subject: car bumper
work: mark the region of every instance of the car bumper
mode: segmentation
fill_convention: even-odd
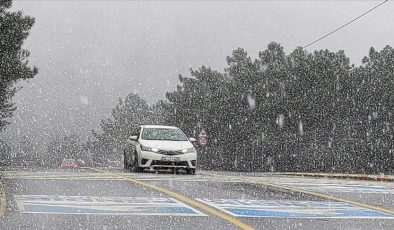
[[[147,168],[189,168],[194,169],[196,168],[197,158],[197,153],[188,153],[176,155],[167,155],[151,152],[145,151],[141,151],[141,158],[140,167]]]
[[[79,167],[76,166],[61,166],[62,169],[75,169]]]

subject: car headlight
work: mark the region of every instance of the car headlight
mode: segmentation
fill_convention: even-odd
[[[184,153],[194,153],[195,151],[195,149],[193,148],[185,148],[187,149],[182,149],[181,152]]]
[[[140,146],[142,151],[157,152],[159,151],[159,149],[145,146],[141,145]]]

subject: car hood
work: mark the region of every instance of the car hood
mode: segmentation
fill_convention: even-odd
[[[156,148],[160,150],[179,150],[187,148],[191,148],[194,147],[192,143],[189,141],[170,141],[152,140],[139,140],[140,144],[147,147]]]

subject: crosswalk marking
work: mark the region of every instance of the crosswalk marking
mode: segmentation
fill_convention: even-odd
[[[341,218],[351,218],[362,219],[366,218],[371,219],[394,219],[394,215],[386,214],[386,213],[349,204],[343,202],[321,201],[305,201],[283,200],[257,200],[235,199],[197,199],[200,201],[223,211],[231,215],[238,217],[268,217],[273,218],[277,217],[282,218]]]
[[[59,214],[110,215],[160,215],[183,216],[205,216],[207,215],[173,198],[157,197],[108,197],[86,196],[69,196],[47,195],[14,195],[19,211],[23,213]]]

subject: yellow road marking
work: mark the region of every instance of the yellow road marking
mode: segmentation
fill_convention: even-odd
[[[105,173],[111,175],[115,177],[122,178],[127,181],[149,188],[168,195],[173,197],[183,202],[208,213],[218,217],[240,228],[240,229],[249,230],[254,229],[254,228],[225,213],[224,213],[213,208],[198,201],[192,199],[185,196],[158,186],[140,181],[127,176],[119,175],[119,174],[93,168],[87,168],[95,171]]]
[[[394,215],[394,210],[387,209],[379,206],[371,205],[339,197],[316,192],[304,189],[295,188],[273,183],[261,181],[255,181],[245,178],[242,176],[236,176],[240,181],[244,183],[255,184],[265,185],[266,186],[289,191],[301,193],[318,197],[329,200],[342,202],[369,209],[375,210],[376,211],[383,212],[387,214]],[[220,175],[212,173],[207,173],[207,175],[224,177],[233,178],[234,178],[234,176],[230,177],[222,175]]]
[[[0,216],[3,216],[5,211],[5,205],[6,201],[5,190],[2,183],[0,181]]]

